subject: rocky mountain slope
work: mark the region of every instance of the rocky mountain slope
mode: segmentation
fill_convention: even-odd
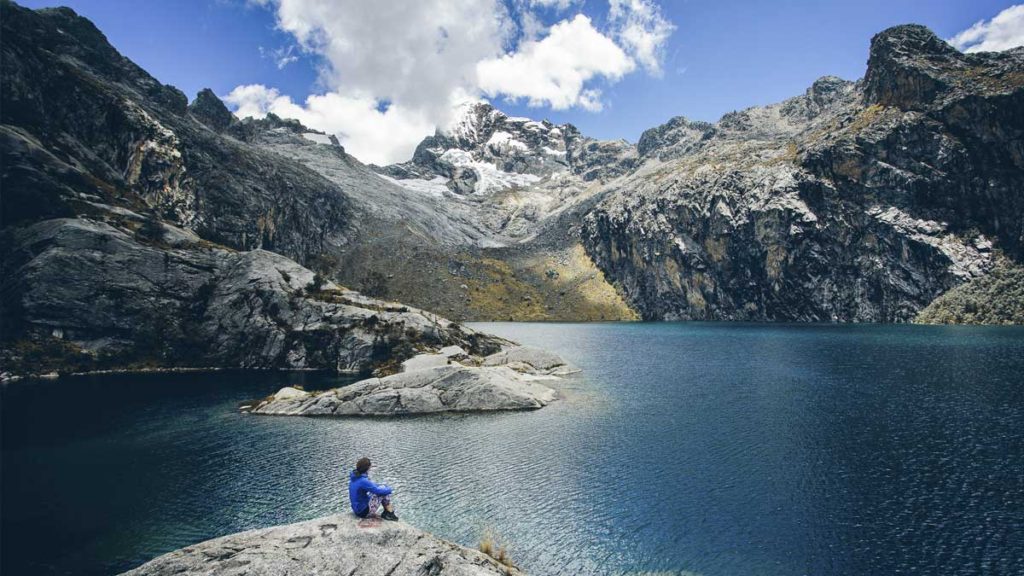
[[[61,326],[31,300],[36,289],[21,278],[35,256],[33,225],[49,220],[81,218],[100,237],[124,236],[123,250],[159,250],[170,261],[216,251],[218,263],[204,264],[217,279],[231,251],[266,250],[294,259],[345,291],[349,287],[379,301],[399,301],[460,320],[542,320],[695,319],[821,321],[908,321],[944,292],[987,276],[1001,258],[1017,267],[1024,249],[1023,49],[994,54],[963,55],[920,26],[893,27],[873,39],[866,78],[854,83],[827,76],[787,102],[730,113],[714,124],[677,118],[644,133],[637,145],[586,138],[575,127],[508,116],[486,103],[466,104],[456,122],[424,140],[409,162],[383,167],[363,165],[329,136],[284,118],[236,119],[212,92],[203,90],[191,104],[174,88],[162,84],[115,51],[93,25],[68,9],[28,10],[0,0],[3,17],[3,89],[0,104],[4,194],[0,200],[4,248],[4,320],[12,334],[35,334]],[[84,342],[103,331],[79,326]],[[167,237],[196,237],[173,246]]]
[[[459,319],[574,320],[629,319],[635,316],[583,250],[575,231],[580,214],[607,180],[635,162],[634,148],[623,142],[600,142],[580,136],[573,126],[509,118],[486,103],[465,106],[458,122],[451,128],[424,140],[412,162],[382,168],[365,166],[324,135],[276,117],[234,123],[225,133],[303,164],[345,190],[353,211],[348,244],[325,249],[314,265],[338,281],[372,295],[397,299]]]
[[[602,201],[584,217],[582,236],[589,254],[646,319],[785,320],[906,322],[945,291],[989,273],[999,250],[1019,262],[1024,229],[1024,50],[964,55],[921,26],[899,26],[874,37],[865,79],[855,84],[830,77],[819,80],[805,94],[778,104],[729,114],[713,125],[678,119],[644,134],[639,146],[643,164],[636,172],[611,184]]]
[[[47,218],[108,211],[106,205],[127,208],[196,232],[205,239],[238,249],[268,248],[303,262],[332,245],[343,243],[349,219],[348,203],[342,190],[303,166],[217,133],[225,119],[212,119],[207,98],[199,98],[190,109],[186,96],[172,86],[162,84],[111,47],[101,32],[89,21],[64,8],[30,11],[5,0],[2,4],[2,125],[0,133],[4,155],[4,189],[0,219],[5,226]]]
[[[384,371],[420,350],[455,344],[482,354],[498,351],[505,341],[464,329],[430,313],[364,296],[336,285],[291,259],[310,262],[348,241],[354,213],[346,190],[300,163],[248,142],[222,103],[206,91],[190,106],[178,90],[161,84],[115,51],[92,24],[67,9],[27,10],[5,0],[0,3],[3,42],[0,123],[2,180],[0,246],[0,373],[15,374],[131,367],[182,367],[313,368],[352,372]]]

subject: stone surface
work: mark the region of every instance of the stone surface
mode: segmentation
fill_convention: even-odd
[[[104,222],[82,219],[55,219],[0,232],[3,277],[0,281],[5,329],[28,338],[53,338],[86,351],[95,368],[127,365],[315,369],[364,374],[383,363],[414,355],[414,346],[457,346],[480,355],[496,351],[508,342],[463,328],[435,315],[398,304],[376,300],[326,282],[317,286],[316,274],[284,256],[261,250],[241,252],[194,243],[172,247],[158,240],[142,240],[130,231]]]
[[[821,77],[804,94],[777,104],[729,113],[713,124],[677,118],[645,132],[638,144],[590,139],[571,126],[508,116],[485,102],[466,105],[453,123],[422,142],[411,161],[387,167],[368,167],[344,151],[335,139],[283,117],[235,120],[212,92],[204,89],[190,106],[181,91],[160,83],[116,51],[92,24],[68,9],[28,10],[2,0],[0,168],[5,193],[0,198],[0,222],[7,229],[60,218],[85,217],[177,248],[198,239],[230,249],[275,251],[374,298],[399,300],[461,320],[536,320],[703,319],[790,321],[907,321],[939,295],[989,273],[999,252],[1018,264],[1024,256],[1024,91],[1024,47],[999,53],[961,54],[921,26],[899,26],[878,34],[872,42],[866,77],[859,82]]]
[[[538,409],[555,400],[558,393],[538,380],[558,380],[556,374],[564,375],[571,371],[566,363],[555,355],[535,349],[517,346],[484,358],[473,358],[452,346],[439,353],[417,356],[404,364],[405,371],[382,378],[372,378],[339,388],[321,392],[305,392],[287,387],[249,409],[253,414],[305,416],[387,416],[449,412],[470,412]],[[445,364],[434,364],[434,359],[443,359]]]
[[[186,547],[159,557],[124,574],[130,576],[208,575],[215,576],[289,574],[316,574],[322,576],[350,576],[356,574],[368,576],[416,576],[439,575],[464,576],[513,576],[521,574],[517,569],[502,565],[484,554],[443,540],[401,522],[389,522],[376,519],[360,519],[348,514],[339,514],[305,522],[233,534]]]
[[[921,26],[902,26],[881,33],[873,40],[866,79],[858,83],[823,77],[804,94],[781,103],[728,114],[712,126],[678,119],[645,134],[640,143],[646,162],[631,175],[609,184],[602,201],[585,216],[581,234],[589,254],[646,320],[911,321],[919,311],[944,292],[990,273],[996,248],[1019,260],[1024,216],[1024,48],[989,54],[961,54]]]
[[[483,358],[482,366],[519,366],[521,371],[529,373],[555,375],[563,375],[577,372],[578,368],[568,363],[556,354],[530,346],[515,346]]]
[[[92,23],[67,8],[30,10],[5,0],[0,3],[2,89],[0,93],[0,164],[4,188],[0,203],[0,223],[5,226],[96,212],[87,202],[98,202],[128,209],[197,233],[206,240],[243,250],[262,248],[279,252],[303,263],[346,240],[350,227],[350,201],[339,187],[299,163],[219,132],[232,121],[223,114],[227,111],[212,92],[203,91],[191,107],[179,89],[161,83],[116,51]]]

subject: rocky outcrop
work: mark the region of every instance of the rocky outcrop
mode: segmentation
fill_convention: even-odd
[[[523,187],[558,173],[568,173],[579,177],[584,181],[609,179],[627,172],[636,164],[636,148],[624,141],[600,141],[584,136],[571,124],[556,125],[548,121],[536,121],[526,118],[510,117],[485,102],[464,104],[452,125],[421,141],[410,162],[377,168],[380,172],[400,180],[411,179],[430,181],[437,177],[447,179],[447,188],[460,193],[492,194],[513,187]]]
[[[821,78],[805,94],[779,104],[728,114],[712,127],[677,120],[644,135],[641,150],[648,162],[633,174],[610,185],[604,200],[585,217],[582,233],[588,252],[646,319],[792,320],[803,321],[908,321],[940,294],[990,272],[996,248],[1017,255],[1024,221],[1022,145],[1024,130],[1024,49],[1000,54],[963,55],[920,26],[891,28],[874,39],[866,80],[857,84],[833,78]]]
[[[210,241],[243,250],[260,248],[276,251],[303,262],[346,240],[350,206],[342,189],[295,162],[220,133],[228,119],[213,93],[205,90],[190,107],[183,93],[158,81],[114,49],[95,25],[66,8],[28,10],[6,0],[0,4],[2,90],[0,94],[0,163],[4,188],[0,203],[0,223],[6,226],[93,212],[90,203],[102,203],[144,214],[196,233]]]
[[[467,104],[453,125],[424,140],[409,163],[371,168],[345,152],[335,138],[278,116],[236,121],[213,93],[205,89],[190,106],[179,90],[162,84],[115,51],[93,25],[67,9],[28,10],[2,0],[2,92],[0,103],[0,224],[20,229],[45,220],[82,217],[146,237],[165,226],[227,249],[275,251],[374,297],[398,299],[463,320],[630,319],[717,319],[813,321],[908,321],[937,296],[987,274],[1000,251],[1019,265],[1024,246],[1024,50],[963,55],[918,25],[887,29],[873,39],[866,78],[856,83],[824,76],[799,96],[781,103],[729,113],[713,124],[678,118],[644,133],[638,145],[587,138],[572,126],[509,117],[486,103]]]
[[[371,576],[418,576],[443,574],[454,576],[511,576],[522,574],[516,568],[499,563],[485,554],[443,540],[401,522],[388,522],[377,519],[361,520],[347,513],[304,522],[239,533],[203,542],[164,555],[124,574],[131,576],[282,574],[316,574],[324,576],[361,574]]]
[[[385,363],[399,361],[414,355],[416,347],[458,345],[478,355],[497,351],[507,342],[470,331],[434,315],[398,304],[371,299],[331,283],[284,256],[262,250],[239,252],[205,243],[186,230],[158,224],[147,236],[131,230],[131,220],[119,227],[107,222],[84,219],[60,219],[40,222],[27,227],[4,230],[1,288],[5,336],[31,340],[53,339],[81,350],[84,370],[128,365],[308,369],[364,374]],[[46,366],[33,366],[33,371],[49,371]]]
[[[387,416],[449,412],[473,412],[539,409],[556,399],[557,393],[542,382],[558,381],[560,376],[576,370],[556,355],[536,349],[516,346],[484,358],[472,357],[459,347],[448,347],[437,353],[416,356],[404,363],[402,372],[381,378],[373,378],[324,392],[308,392],[286,387],[268,399],[242,409],[256,414],[306,416]]]
[[[189,106],[189,112],[197,119],[213,130],[219,132],[223,131],[236,121],[235,117],[227,108],[221,100],[208,88],[202,90],[198,93],[196,98]]]
[[[662,160],[667,160],[695,152],[698,147],[715,134],[715,127],[711,123],[699,121],[691,121],[681,116],[672,119],[668,122],[660,126],[646,130],[642,133],[637,146],[638,153],[643,158],[656,157]]]

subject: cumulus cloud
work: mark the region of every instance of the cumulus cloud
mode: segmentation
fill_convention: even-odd
[[[965,52],[1000,51],[1024,45],[1024,4],[1018,4],[1005,9],[990,20],[978,22],[971,27],[959,33],[949,40],[952,45]]]
[[[235,114],[240,117],[264,118],[269,112],[283,118],[295,118],[305,125],[337,136],[344,146],[356,144],[360,150],[352,152],[363,162],[385,164],[407,159],[411,155],[410,142],[413,146],[434,130],[435,124],[425,112],[394,104],[383,109],[375,98],[343,95],[335,92],[309,96],[302,104],[294,102],[289,96],[280,94],[278,90],[257,84],[237,87],[222,99],[236,109]]]
[[[296,48],[294,44],[288,46],[270,50],[260,46],[259,51],[262,57],[273,60],[278,69],[281,70],[293,63],[299,60],[299,56],[294,53]]]
[[[525,98],[530,106],[548,105],[557,110],[577,106],[590,110],[599,110],[601,106],[599,90],[584,87],[588,81],[600,75],[614,81],[633,70],[635,64],[618,45],[595,29],[588,17],[581,14],[570,20],[562,21],[553,26],[547,36],[539,41],[533,40],[522,43],[517,51],[498,58],[481,61],[476,68],[480,88],[489,97],[504,95],[512,99]]]
[[[620,42],[633,57],[650,73],[660,76],[663,46],[676,27],[661,15],[660,7],[650,0],[610,0],[609,19],[616,28],[615,33]]]
[[[553,8],[559,10],[565,10],[577,3],[577,0],[529,0],[529,5],[534,7]]]
[[[637,68],[659,74],[661,48],[673,29],[652,0],[610,0],[607,26],[599,30],[585,14],[563,17],[559,14],[583,6],[581,0],[390,0],[384,3],[361,0],[249,0],[274,11],[279,29],[290,34],[301,51],[320,60],[323,91],[297,102],[264,85],[239,86],[225,98],[240,117],[270,113],[299,120],[310,127],[336,134],[349,151],[366,162],[387,163],[408,160],[417,143],[437,127],[449,124],[456,104],[484,96],[526,101],[529,105],[598,110],[603,106],[600,86],[617,81]],[[294,54],[287,52],[275,61],[286,66]]]

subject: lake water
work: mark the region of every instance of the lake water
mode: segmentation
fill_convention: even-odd
[[[235,531],[312,518],[345,509],[346,471],[364,453],[376,461],[373,477],[396,487],[398,512],[403,520],[470,547],[487,531],[509,545],[513,559],[534,575],[646,573],[718,575],[757,574],[1024,574],[1024,328],[698,324],[500,324],[474,326],[529,344],[553,349],[585,370],[562,386],[565,399],[537,412],[364,420],[261,417],[238,414],[237,404],[298,381],[310,388],[338,385],[339,380],[302,374],[246,373],[94,377],[8,386],[3,392],[2,565],[3,574],[111,574],[181,546]]]

